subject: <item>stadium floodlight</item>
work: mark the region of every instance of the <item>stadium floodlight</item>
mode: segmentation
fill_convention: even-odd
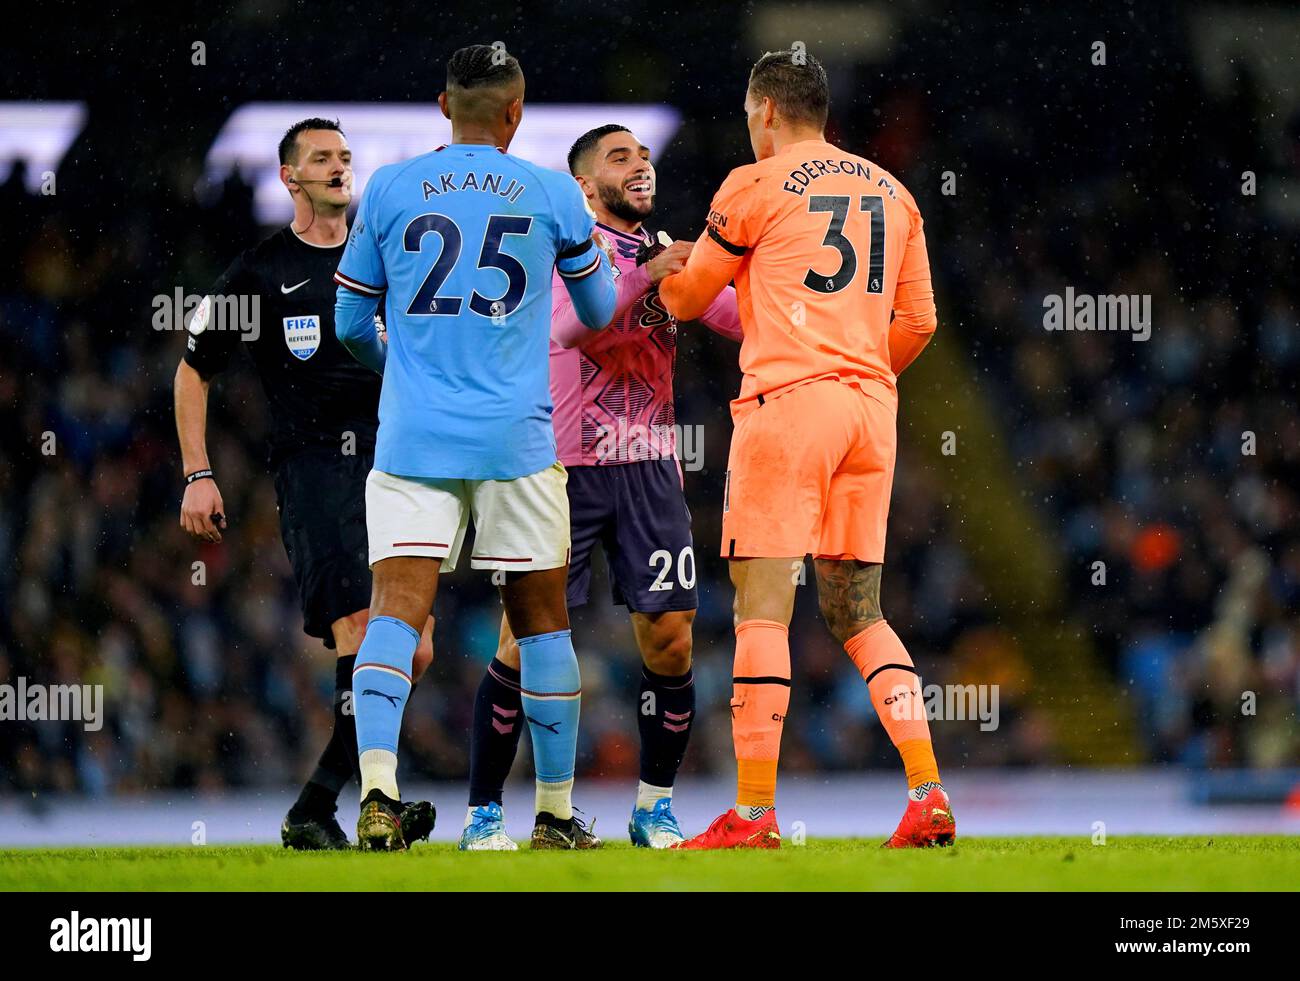
[[[227,120],[207,154],[201,190],[209,189],[226,180],[236,169],[254,187],[256,220],[266,225],[286,223],[292,216],[291,200],[278,180],[277,144],[285,131],[297,121],[311,117],[338,119],[353,151],[358,196],[377,167],[417,155],[450,141],[450,124],[434,103],[397,105],[380,103],[259,102],[242,105]],[[510,151],[542,166],[565,171],[567,152],[575,139],[587,130],[613,121],[628,127],[650,146],[656,157],[669,144],[682,118],[677,110],[664,104],[529,104]]]
[[[34,194],[42,192],[46,174],[54,173],[74,140],[83,128],[87,112],[84,102],[2,101],[0,105],[0,182],[8,180],[17,161],[23,161],[26,166],[25,184],[28,191]]]

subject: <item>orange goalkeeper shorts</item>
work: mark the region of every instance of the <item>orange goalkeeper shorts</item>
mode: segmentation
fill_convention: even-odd
[[[801,557],[811,552],[816,557],[882,563],[896,454],[896,408],[853,385],[833,379],[812,382],[789,390],[760,404],[752,401],[733,411],[734,425],[723,506],[722,553],[726,558]]]

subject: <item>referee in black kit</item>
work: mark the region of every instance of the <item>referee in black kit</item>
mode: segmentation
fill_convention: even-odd
[[[337,122],[313,117],[292,125],[279,144],[280,178],[294,202],[294,221],[236,259],[214,285],[189,321],[186,350],[174,380],[175,412],[186,484],[179,523],[198,541],[220,542],[227,523],[219,485],[205,447],[208,384],[240,346],[248,353],[268,400],[271,414],[269,466],[274,475],[283,541],[294,572],[307,632],[337,652],[334,729],[316,767],[280,829],[284,846],[300,849],[348,848],[350,843],[335,818],[337,796],[350,777],[359,776],[358,751],[351,694],[353,666],[367,626],[371,590],[365,514],[365,482],[373,462],[381,378],[358,363],[338,342],[334,328],[336,286],[333,277],[347,240],[347,210],[353,195],[351,152]],[[401,818],[407,841],[426,838],[433,825],[433,810],[426,801],[407,805]],[[432,616],[425,628],[412,670],[416,680],[432,660]]]

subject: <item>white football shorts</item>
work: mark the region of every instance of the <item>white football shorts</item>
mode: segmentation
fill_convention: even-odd
[[[566,469],[558,462],[543,470],[512,480],[471,480],[398,476],[371,469],[366,482],[366,509],[370,565],[395,555],[442,558],[441,572],[455,571],[471,514],[476,532],[471,568],[514,571],[542,570],[562,567],[569,561],[570,527]]]

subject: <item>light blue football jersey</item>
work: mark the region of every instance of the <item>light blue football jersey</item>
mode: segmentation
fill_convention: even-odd
[[[476,479],[512,479],[542,470],[557,460],[548,374],[552,271],[561,259],[561,270],[600,271],[601,255],[591,241],[594,219],[575,180],[487,145],[455,144],[376,170],[365,190],[335,279],[343,286],[368,296],[386,295],[387,340],[375,460],[375,469],[401,476]]]

